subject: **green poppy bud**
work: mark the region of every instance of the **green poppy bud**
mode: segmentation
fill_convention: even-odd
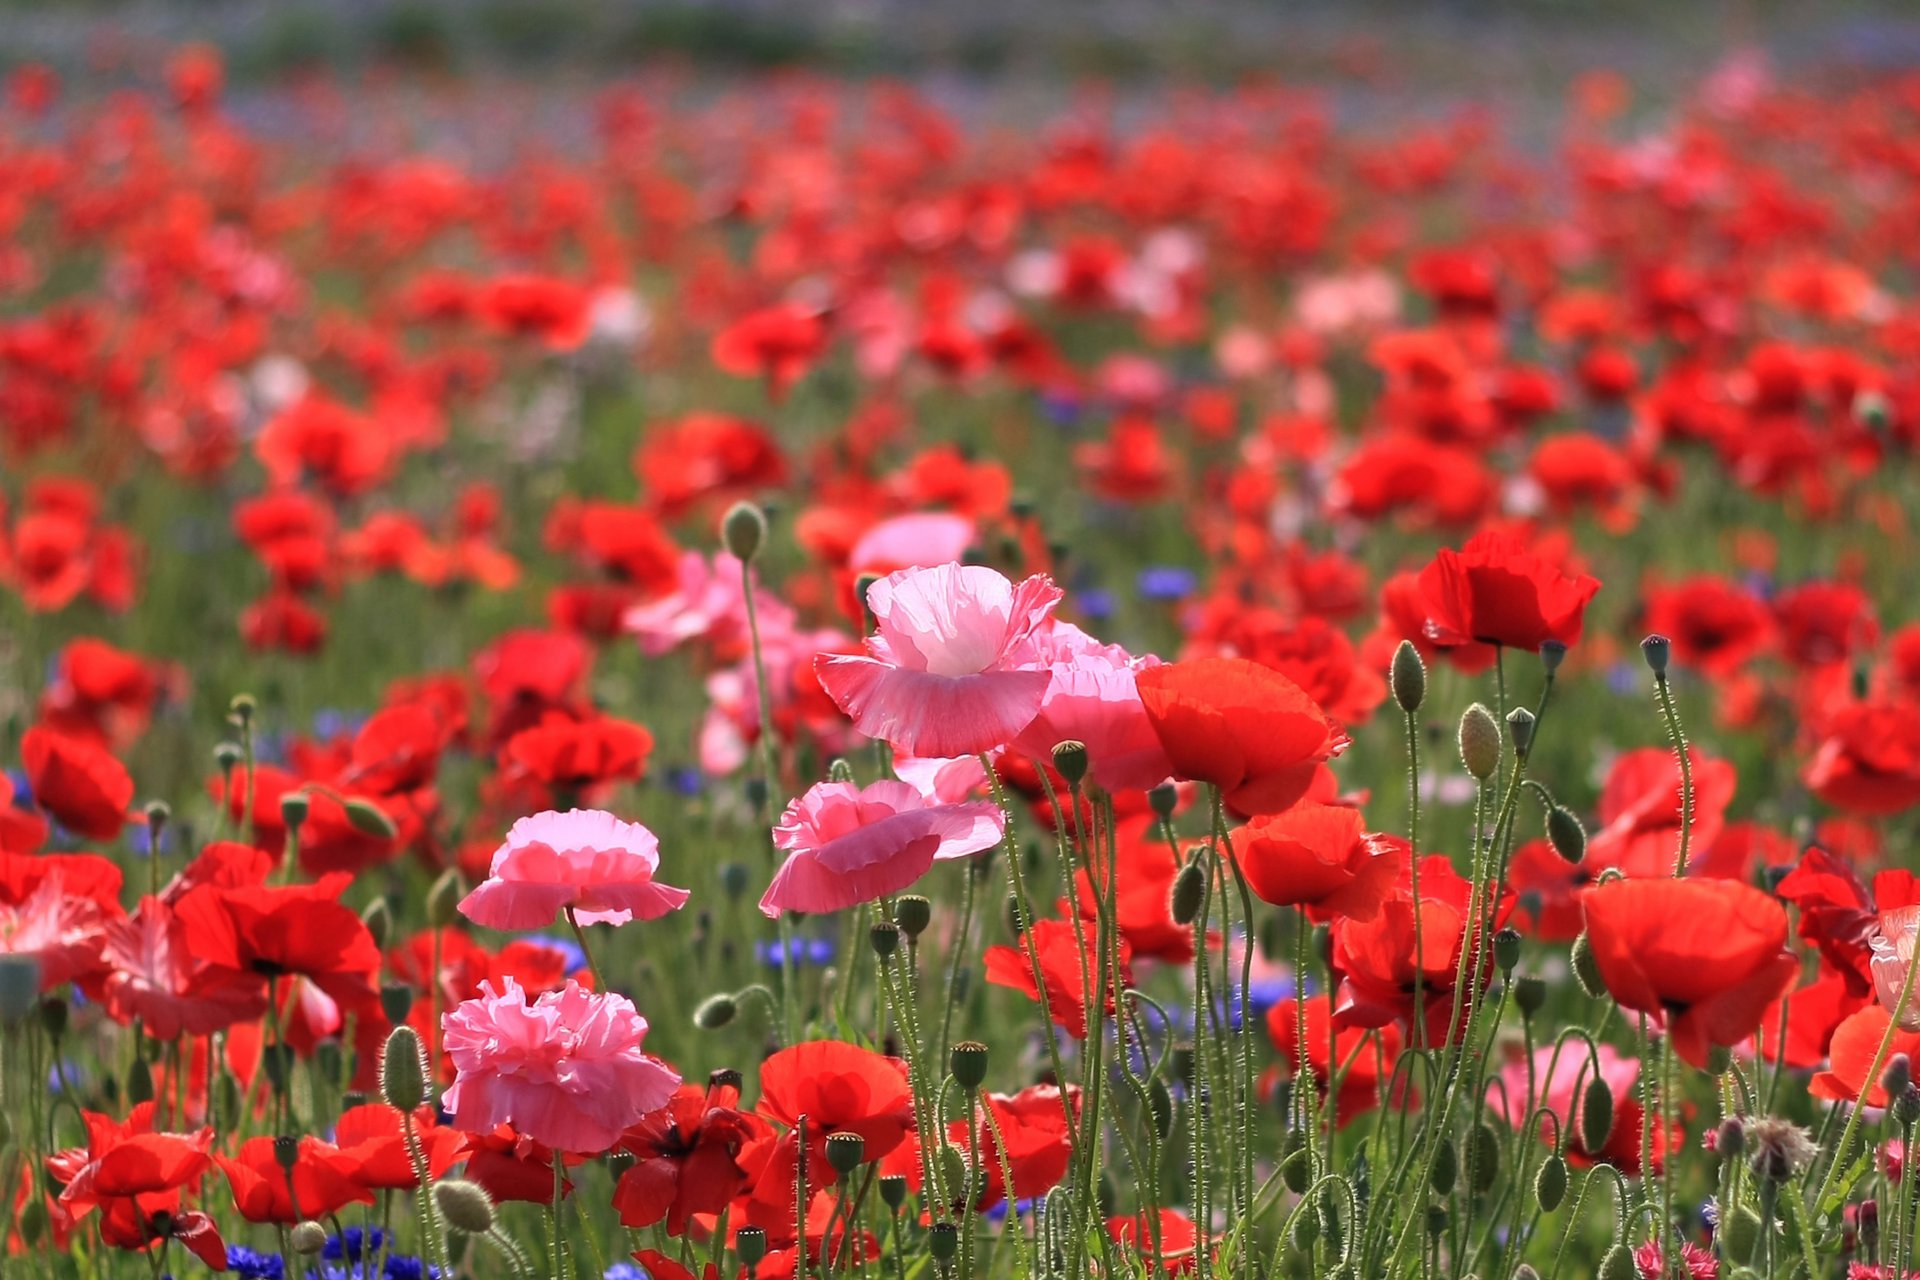
[[[1501,730],[1492,713],[1482,704],[1476,702],[1462,715],[1458,731],[1458,748],[1462,762],[1469,774],[1477,780],[1483,781],[1492,776],[1498,768],[1503,746]]]
[[[1410,714],[1418,711],[1425,698],[1427,679],[1426,667],[1415,645],[1410,640],[1403,640],[1396,649],[1390,664],[1390,686],[1396,701],[1403,711]]]

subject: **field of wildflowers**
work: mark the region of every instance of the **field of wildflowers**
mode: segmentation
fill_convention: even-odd
[[[1092,88],[1019,129],[902,83],[794,74],[708,81],[655,72],[544,104],[539,88],[311,74],[239,103],[218,52],[190,44],[112,93],[27,61],[0,90],[0,1280],[192,1276],[604,1280],[1918,1278],[1920,1199],[1903,1165],[1920,1115],[1920,609],[1911,586],[1920,520],[1920,72],[1801,81],[1735,55],[1653,110],[1620,73],[1582,75],[1524,146],[1482,110],[1355,125],[1285,81],[1112,98]]]

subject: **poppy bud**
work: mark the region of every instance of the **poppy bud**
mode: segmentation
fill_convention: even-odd
[[[979,1089],[984,1080],[988,1064],[989,1049],[981,1042],[968,1040],[955,1044],[950,1053],[950,1073],[962,1088],[971,1091]]]
[[[1170,1137],[1173,1130],[1174,1112],[1172,1097],[1164,1082],[1157,1077],[1148,1082],[1147,1096],[1148,1106],[1156,1134],[1163,1141]]]
[[[1596,1276],[1596,1280],[1637,1280],[1639,1273],[1631,1251],[1623,1244],[1615,1244],[1604,1256]]]
[[[1611,1135],[1614,1123],[1614,1101],[1611,1091],[1603,1078],[1595,1075],[1586,1082],[1582,1096],[1579,1119],[1579,1139],[1583,1151],[1589,1155],[1599,1155]]]
[[[384,951],[392,934],[393,922],[392,911],[385,898],[375,898],[362,913],[361,919],[373,941],[376,948]]]
[[[242,749],[236,744],[229,742],[220,742],[214,750],[215,763],[224,775],[229,775],[236,769],[243,759]]]
[[[433,1196],[441,1217],[455,1231],[473,1235],[485,1235],[494,1228],[494,1203],[487,1191],[476,1182],[455,1177],[434,1183]]]
[[[1750,1207],[1743,1206],[1725,1213],[1715,1233],[1724,1242],[1728,1258],[1737,1262],[1750,1260],[1763,1229],[1758,1214]]]
[[[1895,1120],[1904,1127],[1910,1127],[1920,1120],[1920,1090],[1911,1085],[1894,1097],[1891,1109]]]
[[[829,764],[828,775],[829,781],[838,783],[854,781],[855,777],[853,767],[844,757],[837,757]]]
[[[1671,656],[1671,641],[1665,635],[1651,634],[1644,638],[1641,645],[1644,659],[1656,678],[1664,678],[1667,672]]]
[[[1889,1058],[1881,1078],[1881,1087],[1888,1097],[1893,1097],[1903,1092],[1912,1083],[1911,1062],[1905,1053],[1895,1053]]]
[[[273,1156],[276,1164],[282,1171],[291,1174],[298,1162],[300,1138],[292,1135],[280,1135],[274,1137],[272,1141]]]
[[[426,1066],[419,1036],[410,1026],[400,1025],[395,1027],[386,1040],[383,1053],[380,1079],[382,1096],[387,1103],[404,1112],[412,1112],[426,1100]]]
[[[1477,780],[1483,781],[1492,776],[1498,767],[1502,749],[1501,730],[1491,711],[1477,701],[1463,714],[1458,731],[1458,747],[1461,759],[1468,773]]]
[[[1512,1273],[1511,1280],[1541,1280],[1538,1271],[1528,1263],[1520,1263]]]
[[[43,1238],[48,1224],[48,1216],[44,1201],[36,1195],[23,1207],[16,1220],[16,1225],[23,1242],[30,1249],[37,1249]]]
[[[327,1244],[327,1233],[325,1227],[319,1223],[310,1219],[299,1222],[291,1229],[289,1240],[293,1252],[305,1256],[317,1255]]]
[[[56,997],[48,997],[41,1002],[39,1011],[41,1024],[51,1038],[56,1042],[64,1036],[69,1021],[70,1007],[66,1000]]]
[[[1710,1074],[1716,1076],[1724,1075],[1731,1067],[1731,1051],[1726,1045],[1710,1044],[1707,1051],[1706,1071]]]
[[[1190,925],[1197,916],[1205,898],[1207,883],[1205,871],[1196,857],[1185,865],[1173,881],[1170,897],[1170,910],[1173,920],[1180,925]]]
[[[1089,762],[1086,743],[1072,739],[1059,742],[1051,749],[1054,767],[1071,787],[1078,787],[1087,775]]]
[[[280,809],[283,823],[288,830],[295,831],[306,822],[310,811],[310,798],[305,792],[296,790],[287,793],[280,798]]]
[[[884,1175],[879,1180],[879,1188],[882,1200],[890,1210],[897,1211],[904,1202],[909,1189],[907,1176],[901,1175]]]
[[[1521,946],[1521,938],[1518,932],[1510,927],[1504,927],[1495,934],[1493,942],[1493,953],[1496,965],[1503,974],[1510,974],[1520,958]]]
[[[1411,714],[1417,711],[1424,701],[1427,679],[1426,667],[1415,645],[1410,640],[1403,640],[1395,651],[1390,664],[1390,685],[1395,699],[1404,712]]]
[[[698,1005],[693,1015],[694,1025],[705,1030],[717,1030],[730,1024],[737,1016],[738,1008],[736,998],[731,994],[722,992],[712,995]]]
[[[876,955],[884,960],[894,955],[898,949],[901,935],[901,928],[892,922],[881,921],[872,925],[869,932],[870,944]]]
[[[1484,1194],[1491,1190],[1497,1176],[1500,1159],[1500,1143],[1492,1128],[1483,1122],[1473,1130],[1469,1141],[1468,1164],[1469,1185],[1476,1194]]]
[[[1587,838],[1584,828],[1578,817],[1570,810],[1556,803],[1548,809],[1546,819],[1546,832],[1551,847],[1567,863],[1577,865],[1583,861],[1586,852]]]
[[[1569,1180],[1568,1167],[1564,1158],[1556,1152],[1549,1155],[1536,1173],[1534,1181],[1534,1191],[1537,1204],[1541,1211],[1547,1213],[1554,1212],[1564,1200]]]
[[[229,712],[232,719],[243,727],[251,722],[257,712],[257,701],[252,695],[244,692],[233,696],[229,705]]]
[[[743,563],[751,563],[764,543],[767,532],[767,523],[763,512],[753,504],[743,501],[735,503],[724,515],[721,528],[722,540],[728,552]]]
[[[904,895],[897,900],[894,919],[900,930],[911,941],[916,941],[927,928],[931,920],[931,903],[926,897],[919,895]]]
[[[136,1105],[153,1100],[155,1096],[154,1085],[150,1066],[143,1057],[137,1057],[129,1072],[126,1089],[127,1100],[131,1104]]]
[[[1303,1253],[1310,1253],[1319,1237],[1319,1223],[1317,1214],[1302,1213],[1296,1216],[1292,1236],[1292,1242],[1296,1248]]]
[[[828,1164],[841,1176],[849,1175],[861,1166],[865,1159],[865,1139],[861,1134],[849,1131],[831,1133],[824,1144]]]
[[[429,925],[434,928],[443,928],[453,923],[458,913],[458,904],[466,895],[466,886],[457,869],[448,867],[435,881],[429,891],[426,902],[426,914]]]
[[[735,1250],[742,1263],[749,1268],[755,1268],[766,1255],[768,1244],[765,1228],[749,1226],[740,1228],[735,1234]]]
[[[10,1024],[18,1023],[32,1011],[38,999],[41,967],[37,956],[17,953],[0,954],[0,1020]]]
[[[1428,1206],[1426,1213],[1426,1221],[1429,1234],[1436,1237],[1444,1233],[1449,1221],[1449,1214],[1445,1204],[1433,1203]]]
[[[1508,713],[1506,720],[1518,756],[1523,759],[1529,754],[1537,718],[1525,707],[1514,707]]]
[[[1288,1189],[1296,1194],[1304,1194],[1311,1184],[1312,1178],[1312,1159],[1310,1153],[1303,1146],[1283,1158],[1280,1170],[1284,1182]]]
[[[151,843],[150,848],[157,849],[161,832],[171,819],[171,808],[163,801],[153,799],[143,809],[149,827]]]
[[[397,834],[397,827],[391,819],[379,806],[364,798],[352,798],[345,801],[343,808],[349,824],[353,829],[363,835],[382,840],[393,839]]]
[[[1441,1137],[1432,1162],[1429,1183],[1435,1194],[1445,1197],[1452,1192],[1458,1175],[1458,1152],[1451,1135]]]
[[[744,894],[750,883],[750,874],[745,864],[735,861],[731,861],[721,865],[718,874],[719,881],[723,891],[729,899],[736,900]]]
[[[1513,991],[1515,1002],[1523,1017],[1531,1017],[1543,1007],[1547,994],[1547,987],[1544,980],[1533,976],[1524,976],[1514,980]]]
[[[957,1253],[959,1240],[957,1227],[952,1222],[938,1222],[931,1227],[928,1236],[928,1246],[931,1257],[944,1268],[953,1260]]]
[[[1602,998],[1608,992],[1586,933],[1582,932],[1575,939],[1570,950],[1571,967],[1582,989],[1591,997]]]

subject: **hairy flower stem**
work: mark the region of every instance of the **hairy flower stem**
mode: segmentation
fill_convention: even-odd
[[[1657,698],[1676,754],[1681,782],[1681,804],[1679,837],[1673,876],[1678,879],[1684,875],[1688,865],[1691,833],[1695,810],[1693,776],[1689,748],[1672,694],[1670,681],[1666,673],[1660,671],[1655,677]]]
[[[774,750],[774,726],[771,696],[758,621],[750,559],[741,561],[741,578],[760,722],[756,753],[760,766],[767,816],[777,816],[782,808],[776,788],[777,772]],[[781,1021],[787,1045],[798,1043],[801,1038],[792,924],[789,912],[782,912],[777,919],[778,940],[781,951]],[[769,843],[772,870],[778,871],[778,851]]]

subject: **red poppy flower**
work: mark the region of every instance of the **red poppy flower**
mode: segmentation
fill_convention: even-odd
[[[987,948],[983,956],[987,981],[1022,992],[1031,999],[1039,1000],[1027,947],[1037,947],[1052,1020],[1078,1040],[1088,1035],[1088,991],[1082,976],[1100,973],[1093,929],[1085,919],[1074,923],[1048,919],[1034,922],[1027,937],[1017,946],[997,945]],[[1123,983],[1131,984],[1131,948],[1124,938],[1118,940]],[[1112,981],[1108,979],[1105,1015],[1114,1012]]]
[[[1807,1087],[1814,1097],[1884,1109],[1889,1103],[1882,1081],[1867,1079],[1892,1018],[1878,1003],[1865,1006],[1842,1021],[1830,1039],[1828,1068],[1815,1074]],[[1920,1060],[1920,1031],[1905,1031],[1895,1027],[1889,1055],[1905,1055],[1911,1060]]]
[[[1530,550],[1522,540],[1509,534],[1491,531],[1476,535],[1459,552],[1444,548],[1420,575],[1419,584],[1428,607],[1427,633],[1437,645],[1456,645],[1473,641],[1536,652],[1547,639],[1571,645],[1580,639],[1585,607],[1601,587],[1598,580],[1584,574],[1570,575]]]
[[[1920,802],[1920,709],[1909,703],[1863,702],[1846,704],[1830,718],[1815,754],[1802,770],[1802,779],[1822,800],[1851,812],[1876,817],[1899,813]]]
[[[1773,620],[1765,604],[1734,581],[1709,575],[1698,575],[1669,586],[1651,584],[1643,590],[1645,630],[1669,637],[1677,661],[1715,678],[1731,674],[1772,643]]]
[[[1293,681],[1254,662],[1239,658],[1205,658],[1167,664],[1137,672],[1136,686],[1151,723],[1179,777],[1220,786],[1228,803],[1242,813],[1278,813],[1306,795],[1322,762],[1346,749],[1347,734]]]
[[[212,1157],[228,1180],[237,1212],[249,1222],[289,1225],[308,1218],[323,1218],[352,1203],[373,1203],[374,1193],[355,1180],[355,1161],[332,1144],[310,1137],[300,1138],[290,1180],[276,1156],[274,1136],[260,1136],[245,1141],[233,1157],[216,1154]]]
[[[1302,802],[1283,813],[1256,817],[1231,836],[1231,849],[1256,896],[1275,906],[1304,906],[1315,921],[1325,922],[1338,915],[1361,922],[1374,919],[1397,882],[1404,862],[1404,845],[1394,839],[1364,834],[1364,819],[1357,809]]]
[[[808,1180],[818,1186],[833,1181],[832,1167],[826,1160],[826,1139],[835,1132],[854,1132],[864,1137],[867,1160],[879,1160],[899,1145],[913,1127],[912,1096],[904,1066],[897,1060],[843,1041],[823,1040],[795,1044],[772,1055],[760,1065],[761,1098],[757,1110],[763,1117],[791,1129],[802,1115],[808,1119]],[[794,1134],[785,1135],[775,1162],[786,1169],[785,1180],[790,1187],[794,1162]]]
[[[1585,899],[1588,938],[1606,988],[1623,1008],[1648,1014],[1666,1025],[1674,1050],[1687,1062],[1705,1070],[1710,1046],[1735,1046],[1753,1035],[1769,1005],[1790,987],[1799,973],[1799,960],[1785,946],[1788,919],[1780,902],[1756,888],[1734,881],[1646,879],[1611,881],[1588,890]]]
[[[531,275],[506,275],[485,283],[477,292],[476,311],[490,328],[505,335],[534,337],[553,351],[570,351],[583,343],[591,330],[592,299],[585,287],[560,279]]]
[[[123,1124],[92,1112],[82,1113],[88,1135],[88,1146],[52,1154],[46,1161],[47,1171],[62,1187],[57,1204],[66,1231],[98,1209],[100,1238],[111,1247],[139,1251],[164,1240],[177,1240],[216,1270],[226,1268],[225,1248],[208,1216],[179,1209],[183,1190],[200,1179],[210,1165],[211,1127],[192,1134],[153,1132],[154,1103],[138,1104]]]
[[[578,721],[553,713],[536,725],[515,735],[502,750],[502,765],[548,787],[557,795],[578,797],[590,788],[608,783],[639,778],[653,743],[652,735],[639,725],[603,716]]]
[[[1159,959],[1180,966],[1193,958],[1193,930],[1173,920],[1170,903],[1171,887],[1181,867],[1175,854],[1158,830],[1158,819],[1145,820],[1119,820],[1113,833],[1116,871],[1114,902],[1119,932],[1135,957]],[[1097,862],[1092,870],[1083,866],[1078,872],[1080,912],[1086,920],[1098,919],[1095,870],[1100,887],[1106,885],[1105,862]]]
[[[369,1103],[346,1109],[335,1123],[334,1142],[347,1163],[343,1166],[360,1186],[374,1190],[405,1190],[417,1188],[419,1179],[406,1143],[400,1111],[384,1103]],[[438,1178],[463,1158],[465,1147],[464,1134],[438,1124],[433,1107],[422,1106],[414,1113],[413,1128],[432,1177]]]
[[[207,1035],[259,1017],[266,1009],[266,985],[258,974],[210,963],[195,953],[186,923],[160,898],[147,897],[133,915],[106,924],[102,961],[110,971],[101,986],[108,1015],[125,1025],[139,1019],[146,1034],[160,1041],[171,1041],[183,1034]]]
[[[1333,998],[1325,994],[1308,998],[1306,1009],[1306,1063],[1319,1099],[1324,1104],[1331,1080],[1342,1071],[1335,1109],[1336,1122],[1342,1126],[1382,1105],[1384,1088],[1399,1057],[1401,1041],[1399,1030],[1390,1024],[1377,1030],[1357,1027],[1333,1027]],[[1290,997],[1274,1004],[1265,1015],[1269,1037],[1297,1080],[1300,1067],[1298,1003]]]
[[[334,1000],[349,1007],[366,1007],[377,1001],[377,977],[380,967],[380,953],[360,916],[336,900],[346,883],[346,876],[330,876],[316,884],[235,888],[199,887],[179,898],[175,909],[195,954],[207,963],[272,979],[296,975],[305,977]]]
[[[125,824],[128,808],[134,796],[134,782],[123,765],[101,746],[64,735],[43,726],[34,726],[25,732],[20,750],[34,801],[67,828],[88,839],[107,840],[117,835]]]
[[[777,401],[825,350],[827,334],[822,315],[794,304],[778,304],[747,314],[716,335],[711,346],[714,363],[724,371],[742,376],[765,378],[771,397]]]
[[[511,1126],[502,1124],[489,1134],[466,1134],[465,1176],[482,1187],[496,1204],[514,1201],[551,1205],[554,1192],[554,1153],[547,1147],[515,1133]],[[562,1196],[572,1194],[573,1182],[563,1176]]]
[[[1169,1275],[1189,1275],[1197,1271],[1197,1253],[1201,1245],[1195,1222],[1177,1210],[1161,1209],[1157,1225],[1158,1259]],[[1133,1216],[1108,1218],[1105,1223],[1106,1230],[1116,1244],[1141,1258],[1152,1256],[1156,1235],[1155,1224],[1149,1221],[1143,1211]],[[1214,1246],[1207,1244],[1210,1256]]]
[[[746,1143],[771,1135],[767,1123],[754,1113],[738,1110],[739,1092],[737,1085],[721,1083],[707,1086],[681,1085],[667,1106],[648,1114],[621,1139],[620,1148],[635,1155],[635,1162],[620,1178],[611,1201],[624,1226],[642,1228],[664,1220],[669,1235],[682,1235],[692,1215],[718,1215],[748,1186],[749,1177],[737,1160]]]
[[[1883,913],[1920,904],[1920,877],[1905,869],[1891,868],[1876,872],[1869,890],[1849,862],[1816,846],[1808,849],[1793,870],[1780,880],[1776,893],[1799,910],[1797,936],[1816,945],[1826,966],[1846,979],[1851,988],[1862,995],[1874,989],[1870,939],[1879,931]]]

